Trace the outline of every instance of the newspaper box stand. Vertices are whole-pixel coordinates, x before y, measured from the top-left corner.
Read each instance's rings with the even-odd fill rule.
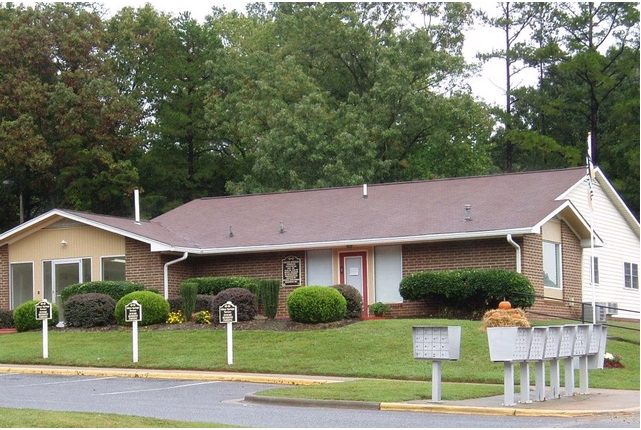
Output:
[[[461,326],[413,326],[413,340],[414,358],[428,360],[432,360],[432,402],[441,402],[441,361],[458,360],[460,353]]]
[[[559,360],[564,359],[566,380],[565,395],[574,395],[574,366],[577,359],[580,369],[580,393],[587,393],[588,379],[587,369],[590,362],[590,368],[602,367],[607,337],[607,329],[599,325],[575,325],[525,328],[521,327],[489,327],[487,331],[491,361],[504,363],[504,406],[514,405],[514,365],[518,363],[521,369],[521,402],[529,403],[529,363],[535,363],[535,401],[542,401],[546,400],[545,389],[545,361],[550,361],[550,380],[551,388],[549,398],[560,398],[560,377]]]

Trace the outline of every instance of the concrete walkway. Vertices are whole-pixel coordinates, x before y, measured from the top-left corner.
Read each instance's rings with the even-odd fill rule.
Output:
[[[440,413],[522,416],[541,416],[572,417],[602,415],[640,415],[640,398],[639,391],[625,390],[599,389],[595,388],[584,394],[578,394],[540,402],[520,403],[514,406],[503,406],[503,395],[468,400],[433,402],[429,401],[389,402],[374,402],[336,401],[278,398],[255,395],[246,396],[245,401],[251,402],[297,406],[348,408]],[[0,373],[21,373],[78,376],[99,376],[202,380],[230,381],[293,385],[311,385],[333,383],[359,379],[353,378],[275,374],[257,374],[225,372],[168,370],[111,368],[72,367],[32,365],[8,365],[0,364]]]

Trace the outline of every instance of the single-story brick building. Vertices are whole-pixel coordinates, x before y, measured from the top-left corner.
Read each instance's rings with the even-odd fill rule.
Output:
[[[639,223],[598,168],[594,185],[594,213],[588,208],[585,168],[459,178],[197,199],[151,220],[128,219],[56,208],[0,235],[0,309],[12,309],[27,300],[45,298],[56,303],[64,286],[87,280],[128,280],[141,282],[170,298],[179,296],[179,284],[187,278],[209,276],[245,276],[282,280],[280,316],[287,316],[285,302],[288,293],[300,285],[351,284],[361,291],[366,305],[379,301],[390,304],[395,316],[425,316],[432,311],[430,302],[404,302],[398,291],[400,280],[415,271],[472,268],[499,268],[520,271],[530,279],[538,296],[532,310],[550,315],[571,316],[581,315],[580,301],[609,303],[619,316],[638,319]],[[595,283],[591,283],[591,258],[594,262]]]

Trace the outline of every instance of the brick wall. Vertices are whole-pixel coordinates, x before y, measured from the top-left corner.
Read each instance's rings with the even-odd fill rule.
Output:
[[[561,300],[544,299],[544,288],[543,281],[544,277],[543,264],[542,239],[540,235],[525,235],[522,259],[522,273],[527,276],[535,290],[536,298],[535,304],[529,309],[528,318],[533,319],[546,319],[555,317],[562,318],[573,318],[580,317],[581,309],[580,305],[582,294],[582,262],[582,251],[579,240],[566,223],[561,222],[561,247],[563,286],[563,296]],[[576,304],[570,307],[568,302],[561,301],[574,298]]]
[[[402,271],[403,277],[418,271],[441,270],[451,270],[467,268],[490,269],[490,268],[516,270],[516,250],[504,239],[486,239],[488,240],[444,242],[404,245],[402,252],[403,267]]]
[[[163,270],[163,262],[160,253],[150,253],[150,245],[129,238],[125,238],[126,280],[144,284],[147,289],[155,289],[162,293],[164,289]]]
[[[225,255],[209,257],[197,257],[192,260],[193,268],[193,277],[222,276],[242,276],[251,277],[259,279],[276,279],[280,280],[282,277],[282,260],[289,256],[295,256],[301,260],[301,284],[306,285],[305,266],[305,252],[301,251],[291,252],[264,253],[237,255]],[[276,318],[288,318],[286,302],[287,297],[295,287],[287,287],[281,287],[279,297],[279,305]]]
[[[9,260],[8,245],[3,245],[5,246],[0,247],[0,310],[10,310],[9,295]]]

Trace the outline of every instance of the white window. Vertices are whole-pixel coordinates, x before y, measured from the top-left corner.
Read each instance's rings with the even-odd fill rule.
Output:
[[[399,289],[402,278],[402,250],[401,246],[379,246],[375,248],[375,300],[386,303],[394,303],[403,301]]]
[[[625,262],[624,265],[624,287],[631,289],[637,289],[637,291],[639,287],[638,282],[638,264]]]
[[[306,254],[306,284],[309,285],[330,286],[333,284],[332,269],[332,250],[309,250]]]
[[[599,283],[599,261],[597,256],[593,257],[593,267],[592,265],[593,273],[593,283],[596,285],[600,284]]]
[[[552,242],[543,241],[543,258],[544,280],[544,286],[552,288],[562,288],[561,279],[561,253],[560,244]]]
[[[114,257],[104,257],[101,259],[102,281],[126,281],[125,266],[125,256],[116,256]]]
[[[34,277],[33,262],[26,262],[24,263],[13,263],[10,265],[11,301],[11,309],[14,309],[25,302],[33,299]]]

